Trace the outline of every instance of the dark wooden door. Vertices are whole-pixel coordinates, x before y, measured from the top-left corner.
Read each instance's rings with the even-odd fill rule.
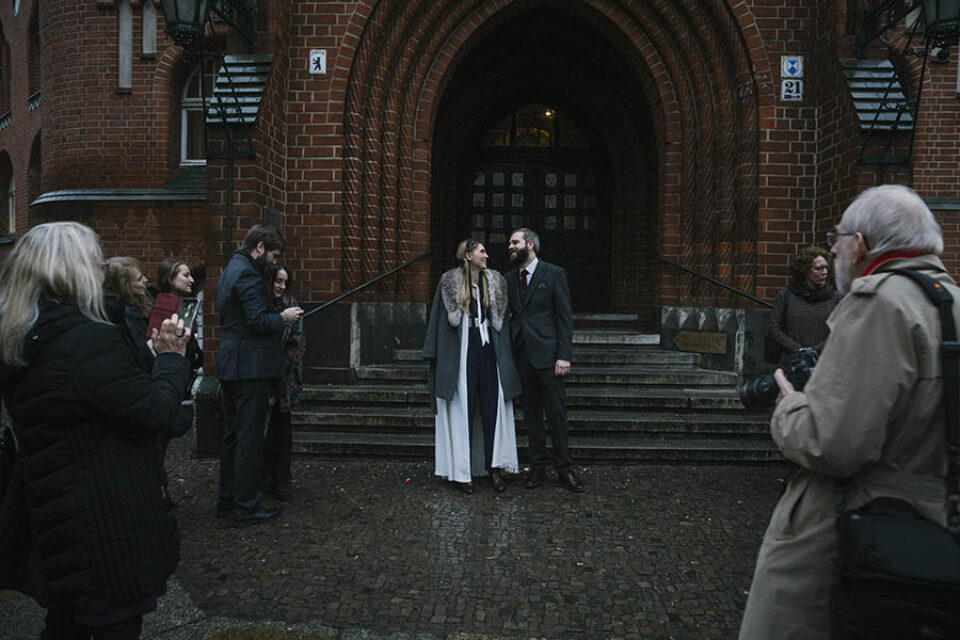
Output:
[[[502,270],[508,268],[506,247],[513,229],[529,226],[541,237],[541,257],[545,260],[563,266],[567,271],[575,311],[603,312],[610,308],[609,276],[611,269],[609,226],[609,205],[605,199],[604,174],[600,164],[589,161],[557,159],[541,152],[534,157],[479,158],[469,163],[461,184],[465,185],[461,214],[458,218],[458,237],[471,237],[484,243],[490,256],[490,266]]]

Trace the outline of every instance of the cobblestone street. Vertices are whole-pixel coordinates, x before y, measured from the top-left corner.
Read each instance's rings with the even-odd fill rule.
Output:
[[[581,496],[568,492],[552,478],[538,489],[527,490],[513,477],[505,494],[495,494],[484,481],[470,497],[432,475],[432,466],[422,463],[334,462],[303,459],[295,462],[294,494],[280,521],[238,531],[214,517],[217,461],[191,459],[184,441],[173,446],[168,464],[182,537],[182,558],[174,581],[186,591],[175,604],[168,594],[161,612],[148,617],[144,637],[183,638],[239,637],[239,632],[215,634],[212,627],[253,626],[251,638],[286,637],[334,638],[363,629],[362,637],[405,637],[642,638],[735,638],[761,535],[780,491],[784,467],[667,466],[593,467],[579,469],[588,489]],[[4,594],[0,599],[0,618],[11,621],[0,638],[37,637],[43,614],[25,598]],[[283,629],[320,629],[319,635],[273,636],[271,621]],[[196,608],[192,617],[171,609]],[[159,621],[172,615],[177,624]]]

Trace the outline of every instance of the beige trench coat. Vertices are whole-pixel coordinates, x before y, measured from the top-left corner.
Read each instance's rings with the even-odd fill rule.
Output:
[[[908,500],[927,517],[943,524],[946,516],[945,497],[946,444],[939,349],[941,331],[938,312],[916,283],[888,271],[895,268],[919,269],[946,285],[956,301],[954,315],[960,328],[960,291],[934,255],[885,261],[873,274],[853,280],[850,293],[840,302],[827,322],[831,332],[815,371],[803,392],[790,393],[777,405],[771,420],[771,434],[786,458],[802,467],[777,504],[762,543],[740,631],[740,640],[825,640],[829,638],[828,597],[833,580],[832,562],[837,547],[834,526],[836,498],[835,479],[853,477],[845,498],[848,508],[855,508],[878,496],[887,495]]]

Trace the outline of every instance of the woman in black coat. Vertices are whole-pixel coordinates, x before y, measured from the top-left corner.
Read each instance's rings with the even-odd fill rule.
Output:
[[[144,613],[152,611],[179,559],[179,539],[174,518],[162,507],[156,439],[171,426],[191,369],[183,355],[189,334],[176,319],[167,319],[152,339],[157,356],[150,373],[142,370],[120,329],[109,322],[103,309],[101,255],[95,232],[78,223],[62,222],[34,226],[18,243],[0,269],[0,386],[21,446],[21,461],[26,487],[30,533],[24,590],[48,610],[43,640],[63,638],[139,638]]]
[[[842,297],[835,287],[829,283],[829,274],[832,262],[832,255],[828,249],[812,246],[803,249],[792,261],[791,270],[794,281],[778,293],[768,329],[768,335],[777,347],[778,354],[767,354],[767,358],[773,361],[780,361],[803,348],[811,348],[818,352],[822,351],[829,333],[826,321]]]
[[[104,277],[103,288],[105,299],[105,308],[109,320],[125,329],[133,345],[139,362],[147,371],[151,370],[154,356],[147,343],[148,316],[152,305],[147,289],[148,279],[144,273],[142,264],[134,258],[126,256],[108,258],[104,264]]]

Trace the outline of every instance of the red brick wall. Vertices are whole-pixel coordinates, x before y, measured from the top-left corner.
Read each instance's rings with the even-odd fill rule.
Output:
[[[0,21],[10,57],[9,64],[8,89],[11,124],[0,131],[0,150],[9,156],[15,182],[16,196],[17,228],[21,234],[28,228],[27,205],[28,182],[27,178],[32,146],[41,128],[42,109],[29,110],[29,66],[27,62],[28,42],[28,26],[31,14],[36,8],[36,2],[22,1],[18,15],[14,16],[12,2],[0,3]],[[6,253],[7,249],[0,246],[0,258]]]
[[[227,162],[210,161],[206,204],[95,204],[44,209],[35,220],[78,216],[100,232],[110,253],[129,253],[150,262],[172,253],[219,265],[266,205],[283,212],[289,246],[285,259],[297,274],[304,303],[320,302],[430,248],[435,251],[434,267],[424,263],[363,293],[362,300],[430,301],[433,283],[451,249],[460,155],[474,130],[535,76],[554,88],[556,98],[576,107],[601,136],[612,173],[614,308],[649,315],[657,305],[753,305],[658,263],[652,257],[656,252],[770,300],[786,282],[789,257],[802,245],[820,240],[858,189],[882,180],[911,182],[926,197],[955,197],[960,146],[955,81],[956,51],[949,64],[928,67],[912,167],[879,175],[874,167],[856,165],[860,136],[837,58],[852,55],[856,4],[843,0],[568,0],[412,0],[408,2],[339,2],[260,0],[257,51],[275,54],[255,133],[256,159],[236,162],[231,229],[225,228]],[[42,130],[43,189],[159,187],[167,182],[178,161],[178,91],[193,63],[160,32],[156,57],[133,56],[133,90],[117,92],[117,27],[114,1],[46,0],[38,6],[43,45],[42,104],[28,112],[27,23],[38,2],[23,0],[20,16],[11,16],[11,3],[0,3],[0,21],[12,55],[11,125],[0,132],[0,149],[9,155],[16,174],[20,230],[27,228],[26,173],[31,144]],[[522,13],[545,7],[581,25],[598,50],[557,46],[517,58],[490,45]],[[780,55],[803,55],[807,70],[804,102],[780,102]],[[941,211],[951,266],[959,262],[957,214]],[[327,49],[328,74],[308,74],[309,50]],[[916,64],[901,63],[908,83],[920,83]],[[140,6],[134,9],[134,44],[140,46]],[[237,50],[234,36],[223,34],[229,50]]]

